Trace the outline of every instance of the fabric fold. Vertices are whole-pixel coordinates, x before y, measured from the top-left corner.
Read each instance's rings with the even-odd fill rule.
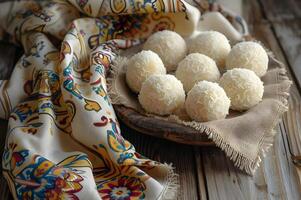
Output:
[[[148,1],[69,1],[55,0],[51,1],[34,1],[8,2],[1,4],[0,25],[12,37],[12,41],[21,44],[24,49],[24,54],[17,63],[10,79],[0,81],[0,117],[9,120],[7,136],[2,163],[3,173],[9,184],[14,199],[86,199],[87,195],[91,199],[176,199],[178,185],[178,179],[171,166],[151,160],[139,154],[131,143],[123,138],[122,134],[107,91],[106,79],[112,63],[121,49],[125,49],[143,42],[151,33],[165,29],[175,30],[187,35],[193,34],[200,14],[197,9],[180,0]],[[126,4],[126,10],[121,8]]]

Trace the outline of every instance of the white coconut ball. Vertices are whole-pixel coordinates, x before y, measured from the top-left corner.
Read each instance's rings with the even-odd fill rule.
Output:
[[[178,109],[182,108],[184,106],[185,98],[185,94],[182,83],[178,80],[177,80],[175,76],[171,75],[151,75],[143,84],[141,90],[138,97],[140,103],[144,109],[148,112],[160,115],[164,115],[171,114]]]
[[[128,85],[132,91],[138,93],[141,89],[142,84],[150,75],[159,74],[166,74],[166,70],[162,61],[159,56],[155,53],[151,51],[147,50],[149,51],[142,51],[136,54],[130,58],[127,64],[126,75],[126,81]]]
[[[198,82],[204,80],[214,82],[218,81],[220,77],[220,73],[217,66],[216,65],[215,61],[205,55],[197,53],[192,53],[185,57],[178,65],[178,67],[176,71],[176,76],[183,84],[184,88],[186,92],[189,92],[194,85]]]
[[[162,60],[168,72],[175,70],[178,63],[180,61],[186,56],[187,52],[187,48],[185,40],[178,34],[175,32],[167,30],[163,30],[165,31],[161,31],[157,32],[150,36],[144,44],[143,49],[148,50],[150,50],[158,54]]]
[[[219,82],[220,86],[223,87],[227,95],[231,100],[231,109],[241,111],[246,110],[256,105],[262,100],[264,89],[263,83],[257,75],[252,71],[247,69],[241,68],[236,68],[229,70],[223,74]]]
[[[203,54],[208,56],[212,58],[216,63],[219,68],[222,69],[224,68],[226,58],[228,55],[231,49],[231,47],[227,38],[222,34],[216,31],[206,31],[201,33],[191,40],[191,42],[189,46],[189,53],[195,53],[195,52]]]
[[[205,81],[201,81],[192,88],[188,94],[185,104],[186,111],[189,116],[195,121],[204,122],[213,120],[224,119],[229,111],[230,104],[230,100],[227,96],[224,90],[216,83]]]
[[[268,56],[264,48],[259,44],[255,42],[247,41],[249,42],[242,42],[235,45],[230,52],[226,60],[226,69],[240,68],[244,68],[249,69],[253,71],[260,77],[262,77],[266,72],[268,68]]]

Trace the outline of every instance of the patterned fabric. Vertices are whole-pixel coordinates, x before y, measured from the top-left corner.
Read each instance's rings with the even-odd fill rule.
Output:
[[[119,50],[138,44],[155,31],[166,29],[176,30],[183,35],[190,35],[196,26],[198,13],[195,8],[180,0],[71,0],[67,1],[54,0],[50,1],[23,1],[2,3],[0,7],[0,24],[12,36],[14,41],[20,43],[24,49],[24,54],[17,63],[10,80],[0,80],[0,118],[10,119],[2,162],[3,172],[15,199],[106,199],[123,200],[158,199],[174,199],[176,185],[175,177],[170,166],[150,160],[138,154],[130,143],[122,137],[117,119],[107,94],[106,75]]]

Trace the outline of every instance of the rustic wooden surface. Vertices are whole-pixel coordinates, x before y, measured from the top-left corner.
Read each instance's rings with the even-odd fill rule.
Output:
[[[294,200],[301,199],[301,169],[292,163],[291,155],[301,155],[301,99],[300,95],[301,75],[301,0],[234,0],[220,1],[223,4],[227,4],[227,7],[238,13],[242,14],[248,22],[251,33],[267,47],[273,51],[277,58],[288,66],[289,76],[295,81],[291,91],[291,97],[289,101],[289,110],[283,117],[283,119],[276,128],[277,134],[274,145],[263,160],[261,165],[254,176],[250,177],[234,167],[231,161],[218,148],[212,147],[199,147],[183,145],[142,134],[127,127],[122,124],[123,135],[136,146],[137,151],[148,157],[162,162],[173,163],[176,168],[176,172],[180,175],[180,191],[179,200],[216,199],[245,199],[249,200],[258,199],[283,199]],[[12,66],[14,58],[18,57],[14,49],[7,50],[7,44],[0,44],[0,73],[9,73]],[[6,183],[1,175],[0,178],[0,200],[11,199]],[[3,143],[5,136],[6,121],[0,120],[0,153],[2,156]],[[10,70],[1,71],[3,66],[8,66]]]

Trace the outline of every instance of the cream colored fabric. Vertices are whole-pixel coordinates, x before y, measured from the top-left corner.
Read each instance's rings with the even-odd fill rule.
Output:
[[[107,93],[106,79],[112,63],[116,58],[120,49],[125,49],[141,43],[152,33],[164,29],[175,30],[188,37],[195,29],[200,15],[198,10],[182,0],[154,0],[150,1],[130,0],[117,1],[113,0],[56,0],[40,1],[11,1],[0,4],[0,23],[2,36],[2,29],[11,36],[11,40],[23,47],[24,55],[19,59],[9,80],[0,80],[0,117],[9,120],[8,129],[2,158],[2,169],[14,199],[68,199],[111,200],[173,199],[177,198],[178,181],[177,176],[170,165],[151,160],[139,154],[131,143],[123,138],[118,121]]]

